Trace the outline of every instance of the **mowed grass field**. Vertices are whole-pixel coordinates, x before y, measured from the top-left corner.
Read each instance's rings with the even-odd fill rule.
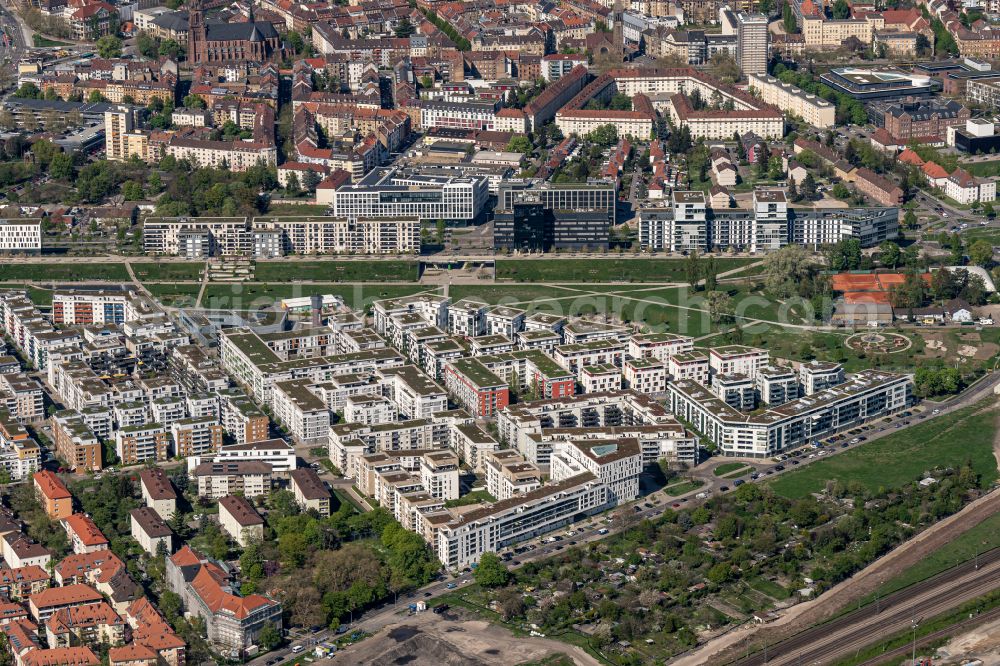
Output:
[[[145,282],[150,281],[154,282],[163,281],[197,281],[201,279],[201,274],[205,267],[205,262],[153,262],[151,263],[133,263],[132,268],[138,280]]]
[[[303,281],[328,282],[415,282],[418,278],[418,262],[373,258],[372,260],[324,261],[293,261],[289,260],[267,261],[258,261],[255,266],[255,280],[260,282]]]
[[[124,263],[93,263],[81,262],[71,257],[67,257],[64,263],[0,263],[0,281],[13,281],[17,280],[45,282],[58,281],[81,281],[92,280],[122,282],[127,282],[131,281]]]
[[[520,259],[496,259],[496,276],[498,280],[511,280],[518,282],[677,282],[686,280],[687,259],[653,259],[649,258],[621,259],[606,258],[584,259],[572,259],[546,258],[542,260]],[[716,258],[715,264],[719,273],[743,266],[756,260],[740,258]]]
[[[794,499],[822,490],[828,480],[857,481],[872,491],[898,486],[917,480],[927,471],[937,467],[958,467],[968,461],[981,478],[981,487],[987,487],[998,478],[997,461],[993,454],[993,445],[996,428],[995,399],[989,399],[943,416],[937,417],[791,472],[787,472],[769,484],[776,493]]]

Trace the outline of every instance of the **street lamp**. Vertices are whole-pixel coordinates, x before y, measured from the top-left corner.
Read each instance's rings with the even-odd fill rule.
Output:
[[[912,649],[911,660],[911,664],[915,663],[915,655],[916,637],[915,635],[916,629],[919,625],[917,623],[915,619],[911,619],[911,625],[913,637]]]

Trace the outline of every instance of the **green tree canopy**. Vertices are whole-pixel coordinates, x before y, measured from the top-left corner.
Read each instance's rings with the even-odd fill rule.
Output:
[[[505,565],[499,556],[492,552],[486,552],[481,557],[473,575],[476,581],[480,586],[489,588],[494,587],[501,587],[507,584],[510,578],[510,573]]]

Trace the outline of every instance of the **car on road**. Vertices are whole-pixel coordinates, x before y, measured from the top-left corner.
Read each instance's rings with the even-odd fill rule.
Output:
[[[941,410],[939,409],[934,409],[932,412],[932,414],[939,414]]]
[[[798,460],[792,460],[791,463],[793,465],[798,465],[800,464]]]
[[[680,507],[680,503],[676,502],[675,501],[672,505],[673,508],[678,508]]]
[[[447,589],[452,590],[457,588],[457,584],[453,582],[449,582],[446,586]]]
[[[727,486],[721,486],[720,489],[721,492],[727,492],[729,489],[729,487]]]
[[[734,487],[738,487],[744,484],[746,482],[742,479],[738,479],[734,481],[733,485]]]
[[[785,466],[780,464],[774,467],[774,470],[779,472],[784,470],[785,468]]]

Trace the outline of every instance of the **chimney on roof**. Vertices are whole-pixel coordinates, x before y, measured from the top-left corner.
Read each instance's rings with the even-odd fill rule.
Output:
[[[311,297],[311,303],[312,325],[317,327],[322,325],[322,313],[323,299],[322,295],[314,294]]]

